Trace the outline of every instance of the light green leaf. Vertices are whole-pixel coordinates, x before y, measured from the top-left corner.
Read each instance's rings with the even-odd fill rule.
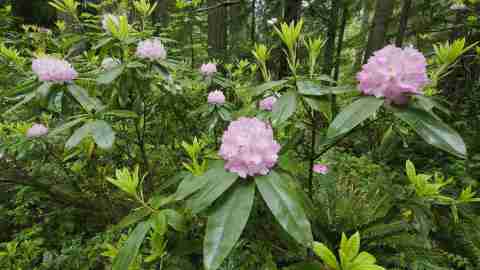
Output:
[[[278,101],[274,103],[272,114],[272,121],[275,126],[281,124],[287,120],[295,113],[297,102],[296,97],[296,93],[292,91],[289,91],[286,93],[278,99]]]
[[[360,235],[358,232],[351,236],[350,238],[347,242],[347,244],[344,250],[343,251],[346,257],[346,260],[350,262],[351,261],[358,255],[360,247]]]
[[[297,241],[301,244],[308,246],[312,243],[313,239],[310,223],[307,218],[301,203],[295,189],[290,185],[289,181],[293,181],[285,175],[281,175],[272,170],[269,175],[256,177],[255,182],[263,198],[277,220],[286,231]]]
[[[255,97],[256,96],[263,94],[266,91],[274,88],[279,87],[283,85],[287,82],[289,81],[285,80],[281,80],[279,81],[270,81],[257,86],[252,89],[252,93]]]
[[[324,263],[333,270],[340,270],[337,260],[333,252],[327,247],[323,244],[318,242],[314,242],[313,245],[313,250],[316,255],[321,258]]]
[[[92,129],[91,122],[87,122],[81,127],[76,130],[75,131],[67,141],[65,145],[66,149],[70,149],[78,145],[82,140],[88,136],[89,136],[91,129]]]
[[[362,97],[351,104],[340,112],[333,121],[330,126],[327,132],[327,137],[331,139],[332,138],[336,138],[343,135],[347,133],[371,116],[377,112],[384,102],[384,100],[379,98],[371,97]]]
[[[354,267],[349,269],[352,270],[384,270],[386,269],[382,267],[377,265],[372,265],[369,264],[365,265],[357,265]]]
[[[426,111],[411,107],[409,107],[402,109],[394,109],[395,115],[409,125],[428,143],[445,151],[462,158],[466,158],[467,152],[465,143],[458,133],[433,115]]]
[[[104,113],[104,115],[110,115],[119,117],[124,118],[138,118],[138,114],[132,111],[126,110],[112,110]]]
[[[354,267],[357,265],[372,265],[376,263],[376,258],[372,255],[367,252],[361,252],[354,260],[352,266]]]
[[[193,214],[196,214],[210,206],[213,202],[225,192],[237,179],[239,175],[232,173],[228,172],[223,168],[214,168],[208,171],[205,175],[208,179],[205,185],[186,202],[187,208],[191,209]]]
[[[91,123],[91,131],[93,138],[99,147],[104,149],[108,149],[112,147],[114,143],[115,139],[115,133],[111,127],[108,123],[102,120],[97,120]]]
[[[121,75],[123,71],[125,66],[123,65],[118,65],[111,69],[104,72],[100,74],[96,81],[97,81],[98,84],[109,84],[115,80],[115,79]]]
[[[128,239],[123,246],[119,251],[113,262],[112,270],[128,270],[132,262],[135,258],[139,250],[139,249],[151,227],[151,222],[143,222],[139,223],[130,235]]]
[[[73,84],[69,84],[68,86],[68,90],[69,92],[86,111],[90,112],[95,111],[97,112],[102,110],[103,106],[101,102],[96,98],[94,98],[90,97],[87,91],[81,87],[77,85]]]
[[[255,184],[252,182],[238,184],[231,190],[226,193],[218,202],[212,211],[208,218],[206,233],[204,241],[204,265],[206,270],[215,270],[219,267],[230,252],[240,237],[243,230],[247,222],[253,205],[255,192]]]

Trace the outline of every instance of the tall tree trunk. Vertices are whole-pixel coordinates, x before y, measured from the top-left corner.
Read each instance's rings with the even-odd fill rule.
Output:
[[[377,0],[376,4],[375,13],[373,20],[373,24],[370,31],[366,51],[364,57],[364,64],[368,59],[372,55],[374,51],[381,49],[385,44],[386,35],[388,30],[389,23],[390,23],[393,12],[395,0]]]
[[[363,0],[362,7],[362,15],[360,31],[361,35],[361,43],[359,44],[364,44],[366,40],[364,33],[368,31],[370,15],[370,8],[369,1],[367,0]],[[354,71],[358,71],[362,65],[363,57],[365,51],[365,47],[361,46],[361,47],[357,49],[356,54],[354,65]]]
[[[169,22],[169,17],[170,13],[169,10],[172,4],[176,3],[175,2],[171,0],[156,0],[157,6],[154,12],[153,18],[154,22],[159,23],[161,23],[163,27],[167,26]]]
[[[252,44],[253,46],[256,42],[256,0],[252,0],[252,4],[251,9],[252,9],[251,14],[252,12],[251,27],[251,38]]]
[[[301,15],[302,1],[300,0],[285,0],[285,20],[287,23],[294,22],[298,21],[300,19]]]
[[[328,17],[329,21],[328,23],[327,36],[327,40],[325,45],[324,54],[324,61],[322,69],[322,73],[331,76],[334,65],[335,47],[335,42],[337,34],[338,23],[338,19],[340,4],[340,0],[330,0],[331,5],[330,8],[330,13]]]
[[[213,57],[220,58],[226,56],[227,42],[227,9],[224,5],[220,5],[224,2],[221,0],[207,0],[208,6],[212,8],[208,10],[208,51],[209,57]]]
[[[404,0],[402,9],[401,14],[400,23],[395,43],[397,47],[402,47],[403,45],[408,24],[408,21],[410,13],[412,2],[412,0]]]
[[[335,60],[334,76],[334,80],[338,82],[340,71],[341,53],[343,48],[343,44],[345,32],[348,20],[350,15],[349,12],[349,7],[347,3],[344,3],[344,6],[342,10],[342,21],[340,26],[339,33],[337,49]]]

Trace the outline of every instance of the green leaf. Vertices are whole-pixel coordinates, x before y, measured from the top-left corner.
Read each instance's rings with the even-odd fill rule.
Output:
[[[4,115],[8,114],[14,111],[25,104],[32,100],[36,96],[36,92],[32,92],[24,96],[23,100],[19,102],[13,106],[5,112],[4,111]]]
[[[366,264],[368,265],[357,265],[349,269],[352,270],[384,270],[386,269],[382,267],[377,265],[370,265]]]
[[[206,233],[204,241],[204,265],[206,270],[215,270],[219,267],[230,252],[240,237],[243,230],[247,222],[253,205],[255,192],[255,186],[252,181],[247,183],[241,183],[237,185],[230,191],[226,193],[218,202],[212,211],[208,218]]]
[[[426,111],[412,107],[408,107],[403,109],[394,109],[395,115],[409,125],[428,143],[445,151],[462,158],[466,158],[467,152],[465,143],[458,133],[452,129],[450,127],[434,116]]]
[[[372,265],[376,263],[376,258],[372,255],[367,252],[361,252],[354,260],[352,266],[354,267],[357,265]]]
[[[308,97],[303,97],[303,98],[306,102],[312,109],[321,112],[326,117],[330,123],[332,119],[331,102],[325,97],[318,97],[310,96]]]
[[[272,116],[273,114],[272,122],[276,125],[282,124],[284,122],[294,114],[296,109],[296,93],[292,91],[289,91],[279,98],[279,100],[274,104],[273,109]]]
[[[287,268],[282,268],[282,270],[318,270],[323,269],[323,265],[318,262],[303,262],[299,263],[291,265]],[[277,268],[272,268],[275,269]]]
[[[66,123],[56,128],[50,132],[49,132],[48,136],[51,137],[55,136],[67,130],[84,121],[85,121],[85,118],[79,118],[74,120],[73,120]]]
[[[85,137],[89,136],[91,129],[92,129],[91,122],[87,122],[89,123],[86,123],[81,127],[76,130],[75,131],[66,142],[65,147],[68,149],[70,149],[78,145]]]
[[[333,270],[340,270],[337,260],[333,252],[327,247],[323,244],[318,242],[314,242],[313,245],[313,250],[316,255],[321,258],[324,263],[330,268]]]
[[[120,222],[113,226],[112,229],[114,231],[123,229],[132,225],[142,220],[151,214],[151,210],[145,207],[141,207],[141,208],[135,210],[128,215],[121,219]]]
[[[151,224],[152,222],[152,227],[155,232],[161,235],[164,235],[167,231],[168,227],[167,218],[164,212],[162,211],[156,213],[150,218]]]
[[[165,210],[160,211],[164,213],[167,218],[168,225],[169,225],[177,231],[186,231],[187,227],[185,219],[181,214],[176,211],[172,209],[165,209]]]
[[[90,112],[95,111],[97,112],[102,110],[103,109],[103,105],[102,104],[97,98],[93,98],[89,96],[86,90],[81,87],[74,84],[68,84],[68,89],[70,93],[80,104],[86,111]]]
[[[333,87],[325,86],[315,82],[311,81],[298,81],[297,86],[299,94],[309,96],[322,96],[332,94],[341,94],[358,91],[352,86],[341,86]]]
[[[175,199],[178,200],[183,200],[202,188],[206,185],[209,180],[209,176],[212,172],[210,170],[201,176],[195,176],[191,174],[188,174],[182,181],[179,185],[177,190],[175,194]]]
[[[360,247],[360,235],[358,232],[351,236],[350,238],[347,242],[346,247],[343,249],[342,250],[344,253],[346,257],[346,259],[349,263],[351,261],[358,255]]]
[[[298,242],[306,246],[310,245],[313,239],[310,223],[307,218],[298,195],[293,187],[289,183],[290,179],[285,175],[281,175],[272,170],[269,175],[256,177],[255,182],[263,198],[275,217],[284,229]]]
[[[130,235],[128,239],[123,246],[119,251],[113,262],[112,270],[128,270],[132,262],[135,258],[138,252],[140,247],[146,236],[151,227],[151,222],[143,222],[139,223]]]
[[[263,94],[266,91],[274,88],[279,87],[283,85],[287,82],[289,81],[285,80],[281,80],[279,81],[272,81],[264,83],[255,87],[251,90],[253,95],[256,96]]]
[[[327,132],[327,138],[336,138],[343,135],[347,133],[371,116],[377,112],[384,102],[385,100],[374,97],[362,97],[351,104],[340,112],[331,124]]]
[[[225,192],[237,179],[239,175],[232,173],[228,172],[223,168],[214,168],[208,171],[205,175],[208,179],[205,185],[186,202],[187,208],[191,209],[193,214],[196,214],[210,206],[213,202]]]
[[[111,127],[108,123],[102,120],[97,120],[91,123],[91,131],[93,138],[99,147],[104,149],[108,149],[112,147],[115,140],[115,133]]]
[[[116,66],[110,70],[106,70],[106,71],[100,74],[96,81],[97,81],[98,84],[109,84],[115,80],[115,79],[121,75],[125,67],[124,65],[119,65],[117,66]]]
[[[138,114],[132,111],[128,110],[110,110],[112,111],[105,112],[104,115],[110,115],[119,117],[124,118],[138,118]]]

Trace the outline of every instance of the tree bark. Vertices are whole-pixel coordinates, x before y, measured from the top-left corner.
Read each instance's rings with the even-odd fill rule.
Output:
[[[341,0],[331,0],[330,2],[331,4],[328,24],[327,35],[327,40],[325,45],[324,54],[324,61],[322,69],[322,73],[331,76],[334,65],[335,47],[335,42],[337,34],[338,21],[339,9]]]
[[[368,31],[370,15],[370,6],[368,2],[369,1],[363,1],[362,10],[362,18],[361,22],[360,33],[365,33]],[[358,71],[360,68],[362,64],[363,56],[365,51],[365,47],[361,47],[357,49],[354,65],[354,71]],[[364,44],[366,40],[365,35],[361,34],[361,43],[359,44]]]
[[[163,27],[167,26],[169,22],[169,17],[170,13],[169,10],[172,4],[172,0],[156,0],[157,6],[154,12],[153,18],[154,22],[159,23],[161,23]]]
[[[209,57],[214,57],[218,58],[226,56],[227,42],[227,9],[225,6],[221,5],[219,6],[208,10],[208,51]],[[219,5],[224,1],[218,0],[207,0],[208,7],[213,7]]]
[[[402,9],[401,14],[399,29],[397,34],[396,41],[395,43],[397,47],[402,47],[403,45],[408,24],[408,21],[410,13],[412,2],[412,0],[404,0]]]
[[[343,48],[343,44],[345,32],[348,20],[350,15],[349,12],[349,7],[347,3],[344,3],[344,5],[342,13],[342,21],[340,27],[338,40],[338,44],[337,48],[334,72],[334,80],[338,82],[340,71],[341,53]]]
[[[368,59],[373,53],[375,51],[381,49],[385,45],[385,41],[389,23],[390,23],[393,12],[395,0],[377,0],[376,4],[375,13],[373,20],[373,24],[370,31],[366,51],[364,57],[364,63],[366,63]]]

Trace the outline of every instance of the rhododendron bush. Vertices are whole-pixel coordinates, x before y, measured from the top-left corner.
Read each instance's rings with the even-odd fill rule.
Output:
[[[384,190],[368,183],[378,177],[369,170],[391,173],[388,167],[363,166],[359,157],[343,158],[345,149],[366,147],[365,155],[380,160],[390,147],[408,136],[423,149],[461,160],[468,157],[467,148],[459,133],[443,121],[445,107],[433,95],[452,62],[433,65],[440,58],[442,47],[427,60],[426,53],[412,45],[401,47],[388,45],[374,52],[356,73],[341,81],[317,71],[324,39],[305,34],[303,20],[290,24],[273,22],[271,31],[279,45],[275,48],[258,43],[247,59],[229,63],[224,59],[205,59],[195,62],[178,53],[179,44],[153,25],[150,17],[156,8],[152,1],[134,1],[135,15],[118,12],[79,15],[77,1],[51,1],[57,10],[72,17],[69,28],[59,23],[52,33],[33,29],[32,34],[41,34],[38,42],[30,44],[0,41],[0,64],[12,80],[2,85],[0,96],[4,105],[0,110],[0,167],[6,176],[0,179],[38,189],[48,201],[82,210],[103,229],[117,235],[102,245],[109,270],[162,269],[173,263],[175,256],[197,259],[197,269],[215,270],[220,268],[235,250],[253,248],[246,241],[262,240],[273,243],[272,254],[281,257],[291,250],[302,261],[319,260],[330,269],[355,270],[384,269],[381,250],[388,245],[389,238],[377,246],[374,239],[401,231],[403,237],[428,238],[430,232],[422,227],[433,218],[432,209],[440,209],[460,223],[462,206],[480,201],[471,189],[458,181],[455,193],[443,190],[454,181],[438,175],[417,174],[413,162],[401,160],[402,176],[409,181],[382,183]],[[285,70],[276,76],[270,60],[274,51],[280,52]],[[375,226],[397,226],[380,236],[373,233]],[[405,257],[402,248],[393,245],[388,248]],[[340,216],[352,217],[353,222],[341,221]],[[339,250],[339,260],[332,250]],[[354,185],[364,185],[354,191]]]

